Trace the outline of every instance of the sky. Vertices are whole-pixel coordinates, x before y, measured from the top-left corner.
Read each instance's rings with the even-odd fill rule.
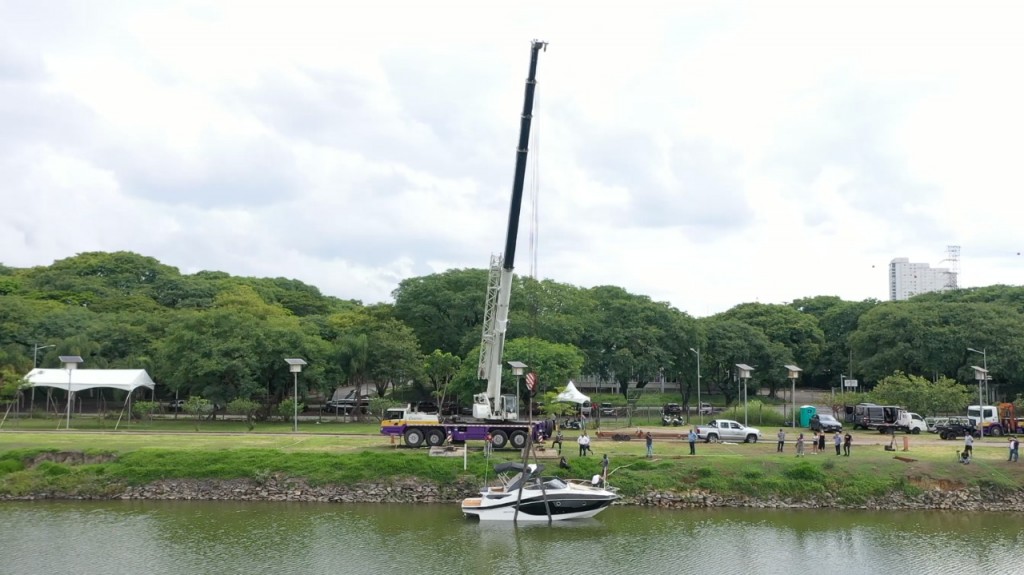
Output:
[[[835,295],[847,300],[888,298],[888,263],[897,257],[949,268],[947,246],[960,245],[959,286],[1024,285],[1024,240],[1021,236],[1024,142],[1024,4],[987,1],[646,2],[314,1],[44,2],[0,0],[0,264],[16,267],[44,266],[82,252],[124,250],[151,256],[188,274],[211,269],[242,276],[296,278],[327,294],[368,303],[389,302],[401,280],[457,268],[485,268],[504,245],[531,39],[549,42],[541,54],[516,272],[582,287],[616,285],[702,318],[744,302],[783,303],[804,297]]]

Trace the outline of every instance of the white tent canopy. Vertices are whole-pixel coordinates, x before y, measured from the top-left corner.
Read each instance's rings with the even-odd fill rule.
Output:
[[[29,372],[25,377],[30,387],[51,387],[65,390],[69,389],[74,393],[93,388],[112,388],[131,392],[140,387],[154,389],[155,383],[144,369],[41,369],[37,368]]]
[[[564,402],[569,402],[581,404],[590,401],[590,397],[583,394],[577,389],[573,381],[570,380],[567,385],[565,391],[564,391],[556,396],[555,401]]]

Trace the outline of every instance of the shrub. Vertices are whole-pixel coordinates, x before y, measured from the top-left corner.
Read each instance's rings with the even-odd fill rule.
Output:
[[[820,482],[824,481],[826,477],[824,473],[819,469],[806,462],[802,462],[783,471],[783,474],[786,478],[799,481],[816,482]]]

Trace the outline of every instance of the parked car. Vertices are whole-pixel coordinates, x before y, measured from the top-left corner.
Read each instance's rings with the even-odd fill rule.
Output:
[[[709,403],[705,403],[701,402],[699,408],[699,414],[704,415],[709,415],[713,413],[713,408]]]
[[[179,411],[183,410],[187,400],[181,399],[171,400],[171,401],[167,402],[167,409],[171,411]]]
[[[611,403],[602,403],[601,405],[600,414],[603,416],[612,416],[616,415],[616,411],[614,407],[613,407]]]
[[[816,414],[811,418],[809,426],[811,430],[829,432],[842,431],[842,423],[831,415],[827,414]]]
[[[681,405],[677,403],[668,403],[663,406],[662,415],[681,415],[683,412]]]
[[[926,426],[928,432],[933,433],[937,433],[936,427],[948,423],[950,417],[926,417],[924,419]]]
[[[439,411],[437,404],[434,401],[427,400],[421,401],[414,404],[413,409],[420,412],[425,413],[438,413]]]
[[[695,427],[698,438],[706,442],[731,441],[741,441],[747,443],[755,443],[763,437],[759,429],[745,426],[737,421],[719,419],[711,421],[707,424]]]
[[[936,426],[937,432],[940,438],[944,440],[949,440],[966,436],[968,433],[975,437],[980,438],[980,434],[972,421],[966,417],[950,417],[945,424]]]

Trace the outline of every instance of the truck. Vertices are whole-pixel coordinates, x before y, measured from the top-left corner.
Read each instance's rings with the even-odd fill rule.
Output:
[[[514,394],[502,395],[501,390],[503,349],[506,335],[519,221],[526,173],[528,148],[536,80],[536,71],[539,52],[547,47],[545,42],[533,40],[531,44],[531,56],[522,112],[505,246],[503,253],[491,257],[483,320],[481,349],[477,376],[487,382],[485,391],[473,396],[472,418],[465,420],[442,420],[435,414],[427,414],[413,411],[410,406],[387,411],[381,423],[381,434],[402,437],[407,446],[440,445],[449,437],[456,443],[477,439],[482,440],[490,434],[492,445],[496,448],[508,447],[525,448],[531,431],[544,438],[549,437],[554,424],[547,421],[532,422],[518,420],[518,397]],[[528,386],[533,374],[528,374]]]
[[[758,428],[748,427],[736,421],[720,419],[716,419],[702,425],[695,427],[695,431],[699,439],[711,443],[715,443],[721,441],[741,441],[745,443],[755,443],[762,438],[762,433]]]
[[[853,406],[844,406],[845,422],[852,424],[854,429],[874,429],[882,433],[892,433],[898,430],[913,434],[918,434],[928,429],[923,418],[918,414],[909,412],[901,406],[883,406],[871,403],[863,403]]]
[[[982,430],[982,434],[996,437],[1012,433],[1024,433],[1021,420],[1016,417],[1014,403],[1001,403],[997,405],[986,405],[979,407],[979,405],[968,405],[968,416],[974,425]]]

